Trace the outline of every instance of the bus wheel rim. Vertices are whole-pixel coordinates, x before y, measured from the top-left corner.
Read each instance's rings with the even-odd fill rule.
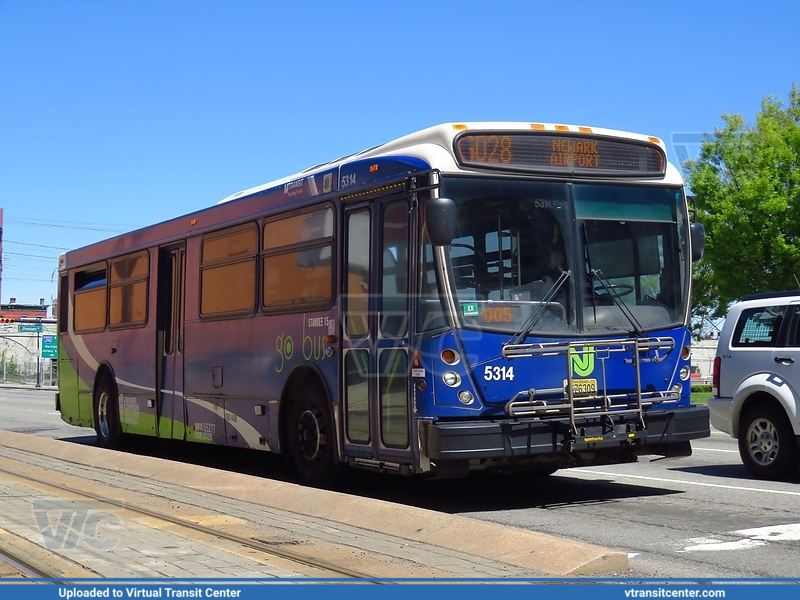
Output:
[[[300,453],[303,458],[309,461],[313,461],[318,458],[322,446],[323,438],[323,432],[322,417],[317,409],[312,407],[305,410],[301,415],[298,422],[298,440]]]
[[[108,393],[104,391],[100,394],[98,402],[98,420],[100,433],[103,438],[107,438],[109,435],[108,410],[108,404],[109,398]]]

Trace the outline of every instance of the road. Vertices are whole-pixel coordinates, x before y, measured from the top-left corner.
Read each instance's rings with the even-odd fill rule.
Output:
[[[619,574],[628,577],[733,578],[749,577],[766,578],[798,577],[800,563],[800,474],[786,482],[762,482],[749,477],[739,458],[735,440],[717,431],[710,438],[693,443],[694,455],[683,459],[565,470],[544,479],[509,475],[478,476],[455,481],[429,481],[351,472],[338,486],[338,491],[389,500],[588,542],[628,552],[632,571]],[[4,416],[0,428],[79,443],[94,443],[93,431],[64,424],[54,409],[52,391],[0,389],[0,410]],[[158,444],[146,441],[131,445],[129,450],[175,460],[190,461],[276,479],[289,478],[281,469],[279,459],[258,452],[228,451],[181,444]]]
[[[60,415],[55,409],[55,391],[48,389],[36,389],[32,386],[21,389],[0,385],[0,409],[2,416],[0,420],[0,429],[45,437],[52,439],[74,439],[82,438],[83,443],[96,443],[93,430],[70,425],[61,420]]]

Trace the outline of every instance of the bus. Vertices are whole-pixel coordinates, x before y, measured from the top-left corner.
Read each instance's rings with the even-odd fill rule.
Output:
[[[284,454],[303,481],[327,486],[344,465],[392,473],[450,478],[476,471],[504,471],[546,475],[563,468],[633,462],[640,456],[678,457],[691,455],[691,440],[709,436],[708,408],[691,403],[690,291],[692,263],[702,257],[703,227],[691,221],[681,177],[658,138],[606,129],[542,123],[445,123],[231,196],[210,207],[62,254],[59,265],[57,409],[66,423],[95,428],[99,446],[113,449],[128,434],[252,449]]]

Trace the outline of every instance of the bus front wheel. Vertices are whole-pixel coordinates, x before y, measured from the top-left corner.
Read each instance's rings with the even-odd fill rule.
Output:
[[[116,448],[120,438],[120,429],[118,409],[118,400],[116,387],[113,381],[108,375],[101,377],[94,391],[94,408],[95,428],[97,435],[97,445],[104,448]]]
[[[336,455],[336,440],[331,411],[324,394],[320,392],[316,385],[307,382],[299,391],[292,404],[290,417],[288,443],[294,465],[302,479],[310,484],[323,486],[332,484],[338,474],[339,464]]]

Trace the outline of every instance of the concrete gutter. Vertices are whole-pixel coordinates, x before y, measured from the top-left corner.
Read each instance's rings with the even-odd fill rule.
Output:
[[[276,481],[189,464],[107,450],[0,430],[0,445],[67,461],[216,494],[225,497],[343,524],[510,564],[549,576],[569,576],[622,574],[630,568],[626,553],[521,529],[394,503]]]

